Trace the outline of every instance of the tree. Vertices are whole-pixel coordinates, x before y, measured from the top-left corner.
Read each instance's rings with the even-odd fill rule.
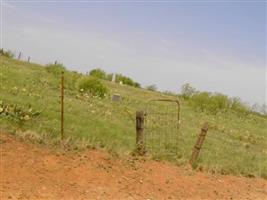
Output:
[[[197,90],[188,83],[186,83],[182,85],[181,89],[181,93],[184,98],[187,99],[193,96],[197,91]]]

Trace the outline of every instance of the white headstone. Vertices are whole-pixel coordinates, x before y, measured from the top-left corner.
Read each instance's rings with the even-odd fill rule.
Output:
[[[112,82],[115,82],[116,80],[116,74],[112,74]]]

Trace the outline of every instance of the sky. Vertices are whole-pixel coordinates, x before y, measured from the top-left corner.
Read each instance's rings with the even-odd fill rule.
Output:
[[[237,96],[251,104],[257,103],[262,104],[267,102],[266,36],[266,1],[215,0],[217,1],[201,0],[177,1],[170,0],[164,1],[155,0],[117,1],[102,0],[98,1],[55,1],[49,0],[23,1],[1,0],[1,47],[12,50],[17,53],[22,52],[25,61],[29,55],[33,62],[44,64],[50,63],[56,60],[64,64],[68,69],[83,72],[87,72],[94,68],[100,68],[110,73],[121,73],[131,77],[144,86],[154,84],[162,91],[166,90],[175,92],[179,92],[181,87],[184,83],[189,83],[201,91],[219,92],[231,96]]]

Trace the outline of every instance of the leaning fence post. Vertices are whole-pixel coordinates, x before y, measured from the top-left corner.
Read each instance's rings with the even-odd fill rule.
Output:
[[[205,122],[202,127],[201,130],[200,134],[199,135],[195,145],[192,152],[191,158],[189,162],[192,166],[193,164],[198,157],[200,150],[205,139],[206,133],[207,135],[208,128],[208,124],[209,123]]]
[[[61,78],[61,139],[65,138],[64,137],[64,71],[62,71]]]
[[[19,61],[21,59],[22,53],[23,52],[19,52],[18,59]]]
[[[144,138],[145,140],[144,133],[144,112],[142,111],[137,111],[136,114],[136,139],[137,153],[140,155],[144,155],[145,153],[145,147]]]

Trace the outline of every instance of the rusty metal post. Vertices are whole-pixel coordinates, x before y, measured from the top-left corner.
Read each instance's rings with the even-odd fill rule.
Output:
[[[136,139],[137,153],[140,155],[144,155],[145,153],[145,145],[144,138],[145,140],[144,133],[144,112],[142,111],[137,111],[136,114]]]
[[[196,142],[195,146],[194,146],[190,161],[189,162],[192,166],[193,164],[198,157],[199,153],[205,139],[205,137],[208,131],[208,124],[209,123],[205,122],[202,127],[201,130],[201,131]]]
[[[62,71],[61,78],[61,138],[63,141],[64,137],[64,71]]]

